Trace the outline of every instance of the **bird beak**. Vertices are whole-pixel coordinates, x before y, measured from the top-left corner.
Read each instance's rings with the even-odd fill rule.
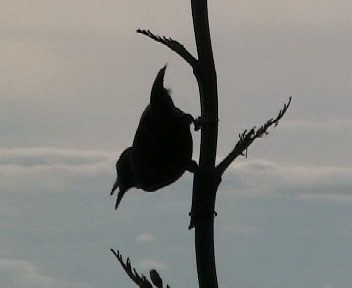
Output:
[[[113,195],[115,191],[119,186],[119,181],[118,177],[117,177],[115,182],[113,186],[111,191],[111,195]]]
[[[126,191],[122,191],[120,190],[117,197],[115,207],[115,209],[116,211]]]
[[[121,190],[121,187],[117,196],[115,207],[115,209],[116,211],[126,191],[123,189],[124,191]],[[119,188],[119,179],[118,176],[115,182],[111,191],[111,195],[113,195],[116,189]]]

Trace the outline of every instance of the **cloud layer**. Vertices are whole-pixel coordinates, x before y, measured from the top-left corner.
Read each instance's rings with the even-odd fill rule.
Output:
[[[223,186],[227,190],[245,194],[261,196],[270,195],[304,197],[312,199],[316,198],[342,200],[352,200],[352,167],[346,166],[303,166],[295,165],[287,166],[266,160],[253,160],[249,158],[235,162],[225,174]],[[61,149],[49,147],[38,147],[23,149],[0,149],[0,169],[3,177],[2,181],[3,187],[19,187],[19,186],[31,188],[28,182],[35,186],[41,183],[51,184],[55,183],[62,189],[62,183],[71,183],[88,181],[92,177],[101,177],[106,178],[115,176],[114,164],[119,154],[106,151]],[[151,235],[145,234],[141,239],[146,237]]]
[[[188,218],[187,214],[190,208],[192,178],[188,173],[176,183],[156,193],[143,193],[133,188],[125,197],[124,202],[116,213],[113,208],[114,200],[109,197],[109,190],[115,176],[114,165],[116,155],[110,151],[80,150],[40,147],[24,149],[0,149],[2,194],[0,222],[5,240],[3,249],[7,251],[0,264],[7,272],[9,286],[16,278],[20,283],[18,287],[27,287],[22,282],[33,283],[33,287],[49,288],[54,287],[94,287],[100,283],[105,283],[107,287],[115,287],[114,279],[119,268],[111,264],[113,258],[108,249],[118,247],[125,257],[130,256],[135,266],[145,272],[152,268],[161,269],[165,279],[176,279],[176,275],[186,275],[183,279],[173,282],[185,286],[194,275],[192,244],[192,233],[187,232]],[[302,241],[317,241],[314,237],[320,237],[326,228],[324,223],[331,223],[329,238],[341,233],[347,237],[352,234],[351,227],[344,222],[335,223],[340,209],[348,216],[352,199],[352,167],[324,166],[286,166],[272,161],[256,159],[242,159],[232,165],[224,176],[219,191],[217,231],[218,252],[230,267],[234,259],[246,259],[252,263],[253,271],[264,271],[276,280],[276,273],[263,264],[268,261],[264,249],[270,249],[276,262],[284,261],[285,253],[302,253],[306,248]],[[288,224],[291,228],[287,240],[293,245],[280,247],[276,240]],[[331,258],[339,265],[343,259],[338,257],[346,247],[346,242],[339,238],[339,248],[329,247],[337,255]],[[251,278],[239,261],[237,279],[244,281]],[[324,251],[325,243],[305,253],[312,253],[317,261],[323,257],[316,254]],[[283,265],[301,274],[299,263],[294,262],[289,264],[285,262]],[[49,257],[50,261],[46,262],[45,272],[38,263]],[[230,273],[219,260],[222,273]],[[330,271],[330,266],[324,266],[321,271]],[[96,271],[97,265],[103,267],[105,271]],[[328,215],[322,207],[330,207]],[[310,209],[318,216],[311,217]],[[310,277],[301,275],[310,283]],[[342,279],[348,275],[341,271]],[[303,219],[308,223],[298,225]],[[25,247],[13,249],[13,242],[18,247]],[[314,269],[315,263],[306,269]],[[78,281],[77,274],[84,280]],[[302,205],[310,208],[304,211]],[[302,242],[303,248],[296,244]],[[237,245],[231,241],[235,238]],[[258,259],[253,263],[250,259]],[[121,278],[125,279],[121,270]]]
[[[88,288],[89,286],[85,284],[70,283],[66,283],[44,273],[42,267],[39,266],[28,260],[22,260],[11,258],[4,258],[0,257],[0,266],[2,275],[2,279],[2,283],[9,285],[5,287],[32,288]]]
[[[326,199],[352,202],[352,167],[326,166],[283,166],[279,164],[265,160],[244,160],[237,164],[232,164],[231,169],[224,177],[224,186],[231,191],[257,196],[274,195],[281,197],[296,197],[310,199]]]

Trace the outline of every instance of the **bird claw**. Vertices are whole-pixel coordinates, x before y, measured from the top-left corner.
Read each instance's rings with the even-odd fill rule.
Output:
[[[196,131],[198,131],[199,130],[205,126],[212,125],[216,125],[218,123],[218,119],[207,118],[200,116],[195,119],[193,119],[194,129]]]

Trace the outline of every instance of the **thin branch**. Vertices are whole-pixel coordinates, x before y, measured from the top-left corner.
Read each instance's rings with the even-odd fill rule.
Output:
[[[181,44],[177,41],[172,39],[173,38],[168,38],[164,36],[160,36],[152,33],[150,30],[146,30],[138,29],[136,32],[144,35],[166,46],[183,58],[192,68],[192,69],[196,71],[198,67],[198,60]]]
[[[153,287],[151,283],[146,278],[142,273],[141,277],[134,268],[132,269],[131,265],[130,260],[129,258],[126,259],[126,263],[123,261],[122,256],[117,249],[116,253],[112,248],[111,251],[115,256],[122,266],[126,273],[130,278],[137,286],[145,288],[149,287],[151,288]]]
[[[289,100],[279,112],[276,118],[270,118],[267,122],[257,129],[254,126],[250,131],[246,130],[241,134],[239,136],[239,140],[234,148],[222,162],[216,166],[216,172],[222,175],[225,171],[236,158],[240,155],[244,156],[244,153],[253,142],[256,138],[261,138],[264,136],[269,134],[268,130],[271,126],[276,127],[281,119],[287,111],[290,105],[292,99],[290,96]]]
[[[130,278],[138,287],[143,288],[152,288],[154,287],[159,288],[163,288],[163,282],[160,276],[156,270],[152,269],[150,272],[150,277],[152,281],[152,283],[156,286],[153,286],[150,282],[143,274],[140,276],[134,267],[133,269],[129,258],[126,259],[126,263],[122,258],[122,256],[118,250],[116,251],[112,249],[110,249],[117,259],[126,273]],[[170,288],[169,284],[168,286],[167,284],[166,288]]]

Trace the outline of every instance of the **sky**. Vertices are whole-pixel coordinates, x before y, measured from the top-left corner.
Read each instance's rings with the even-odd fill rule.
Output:
[[[114,209],[114,199],[109,196],[115,177],[114,164],[120,153],[131,144],[142,111],[148,103],[151,86],[158,70],[168,62],[165,85],[170,88],[176,105],[194,116],[200,115],[198,89],[190,67],[170,50],[134,32],[139,28],[177,39],[195,55],[195,48],[189,0],[178,1],[44,0],[13,1],[3,0],[0,4],[0,228],[0,287],[31,288],[54,288],[133,287],[109,249],[119,249],[124,257],[129,257],[139,272],[146,274],[155,267],[171,287],[197,287],[194,251],[194,232],[188,230],[193,175],[187,173],[175,183],[155,193],[145,193],[134,188],[125,196],[117,213]],[[219,92],[219,126],[218,157],[219,161],[233,148],[238,139],[238,134],[275,116],[292,95],[291,107],[276,129],[250,147],[247,159],[242,158],[232,164],[223,177],[217,196],[215,227],[215,247],[220,288],[265,288],[352,288],[352,154],[348,152],[352,142],[352,53],[352,2],[348,0],[275,1],[245,0],[233,1],[209,1],[209,15]],[[194,160],[199,156],[199,133],[194,132]]]

